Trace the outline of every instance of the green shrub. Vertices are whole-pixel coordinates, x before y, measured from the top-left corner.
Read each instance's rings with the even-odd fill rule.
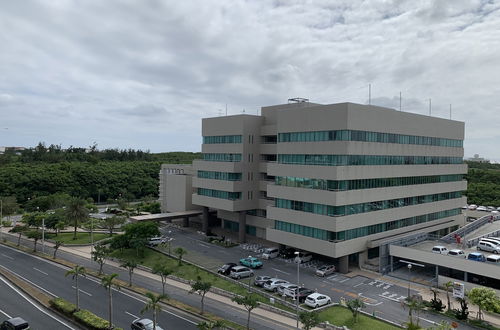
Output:
[[[12,221],[7,220],[3,220],[2,223],[3,226],[6,227],[10,227],[12,225]]]
[[[76,312],[73,315],[76,321],[77,321],[89,329],[96,330],[101,330],[108,329],[109,327],[109,322],[99,317],[87,310],[80,310]]]
[[[49,301],[50,305],[55,309],[63,313],[63,314],[71,316],[76,310],[76,305],[69,302],[61,298],[54,298]]]

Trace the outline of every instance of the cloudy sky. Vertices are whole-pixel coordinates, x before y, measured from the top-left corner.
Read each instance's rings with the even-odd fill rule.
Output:
[[[428,100],[432,98],[432,115],[447,118],[452,103],[452,118],[466,122],[465,156],[476,154],[500,161],[500,1],[430,1],[273,1],[205,0],[195,1],[161,0],[73,1],[69,0],[13,1],[0,1],[0,146],[34,146],[39,142],[86,147],[96,142],[99,148],[132,148],[153,151],[200,151],[201,118],[221,115],[228,107],[228,114],[248,113],[258,114],[261,106],[284,103],[291,97],[306,97],[317,103],[368,102],[368,84],[372,85],[372,104],[398,108],[401,91],[403,111],[428,115]]]

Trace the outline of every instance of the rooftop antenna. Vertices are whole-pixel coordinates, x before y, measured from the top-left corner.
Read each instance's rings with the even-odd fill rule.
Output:
[[[431,116],[431,112],[432,106],[431,100],[429,97],[429,116]]]
[[[369,100],[368,104],[371,105],[371,82],[369,85]]]
[[[400,90],[399,97],[399,110],[402,111],[402,94]]]
[[[449,107],[449,111],[450,121],[452,118],[452,106],[450,103]]]

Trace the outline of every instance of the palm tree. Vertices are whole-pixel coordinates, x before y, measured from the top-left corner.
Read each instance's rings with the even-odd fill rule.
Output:
[[[155,264],[152,270],[153,273],[158,275],[161,277],[162,289],[162,294],[166,295],[165,294],[165,289],[166,279],[167,279],[169,275],[173,273],[173,271],[167,264],[163,264],[159,263]]]
[[[87,219],[89,211],[85,208],[86,203],[84,200],[76,197],[72,197],[69,202],[66,211],[66,216],[69,221],[73,223],[74,229],[74,233],[73,240],[77,240],[77,228],[79,223],[84,220]]]
[[[126,268],[128,270],[129,276],[129,286],[132,286],[132,277],[134,269],[137,267],[137,263],[135,261],[129,260],[123,260],[120,265],[120,267]]]
[[[160,303],[162,299],[168,299],[168,296],[164,294],[158,295],[156,295],[150,292],[146,292],[145,296],[149,298],[149,300],[144,307],[140,312],[142,314],[146,312],[147,311],[152,310],[153,314],[153,329],[156,329],[157,319],[157,312],[161,311],[161,308]]]
[[[65,276],[72,275],[73,279],[75,280],[76,300],[76,309],[79,310],[79,289],[78,278],[80,275],[85,277],[86,271],[84,267],[82,266],[76,265],[74,268],[66,272]]]
[[[453,287],[453,282],[451,281],[449,281],[444,284],[444,287],[446,291],[447,301],[447,305],[448,311],[451,311],[451,306],[449,292],[452,287]]]
[[[114,281],[115,278],[118,277],[118,274],[114,273],[103,277],[101,281],[101,285],[109,292],[109,321],[108,319],[110,329],[112,328],[113,320],[113,315],[112,310],[113,312],[112,301],[112,294],[113,286],[119,288],[119,287]]]
[[[187,250],[181,247],[177,247],[174,251],[175,254],[178,255],[178,265],[181,266],[182,264],[182,259],[183,255],[187,254]]]

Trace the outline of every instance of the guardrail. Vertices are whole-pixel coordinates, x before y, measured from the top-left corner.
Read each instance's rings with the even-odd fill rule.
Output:
[[[480,239],[490,237],[499,237],[500,235],[500,230],[496,230],[496,231],[491,232],[474,238],[467,240],[466,244],[468,248],[470,248],[475,245],[477,245]]]
[[[478,219],[473,222],[469,223],[458,229],[441,238],[443,240],[446,242],[451,243],[455,242],[457,236],[464,237],[468,234],[488,223],[491,221],[495,221],[500,219],[500,215],[488,214]]]

